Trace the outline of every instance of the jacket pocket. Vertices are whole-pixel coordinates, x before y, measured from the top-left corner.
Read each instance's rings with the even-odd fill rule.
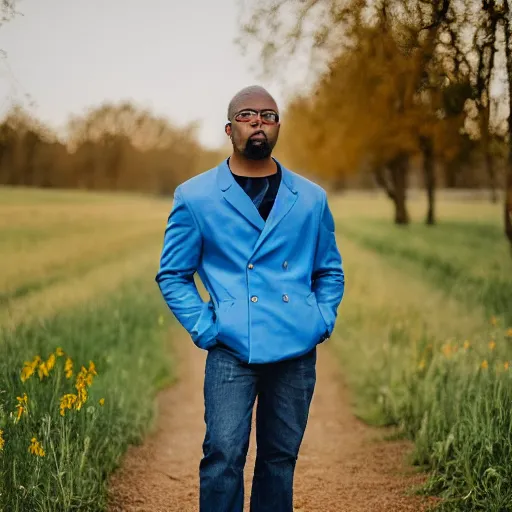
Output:
[[[324,331],[328,331],[328,326],[326,322],[318,305],[315,292],[313,290],[306,298],[306,302],[313,307],[316,311],[317,317],[319,317],[324,328]]]

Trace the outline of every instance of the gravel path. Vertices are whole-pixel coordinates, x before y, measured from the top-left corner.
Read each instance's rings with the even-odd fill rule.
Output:
[[[420,482],[422,478],[404,465],[404,454],[411,448],[406,442],[382,441],[383,431],[368,427],[354,417],[350,407],[348,393],[341,382],[338,366],[327,343],[319,346],[317,365],[317,384],[308,422],[295,473],[294,502],[296,512],[420,512],[426,510],[421,498],[407,495],[409,487]],[[198,469],[204,432],[204,407],[202,391],[206,353],[194,347],[189,338],[181,333],[177,341],[179,380],[175,385],[161,393],[158,400],[159,412],[157,424],[153,432],[142,445],[129,447],[121,468],[111,478],[109,512],[198,512]],[[248,509],[250,482],[254,465],[255,441],[253,427],[245,474],[246,488],[246,511]]]

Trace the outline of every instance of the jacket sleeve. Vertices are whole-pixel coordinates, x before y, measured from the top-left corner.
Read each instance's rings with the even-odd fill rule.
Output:
[[[341,256],[336,244],[335,229],[335,223],[327,199],[326,193],[324,191],[321,216],[312,277],[313,283],[313,290],[315,294],[320,311],[328,327],[327,338],[331,335],[334,328],[337,316],[337,309],[343,297],[345,282]]]
[[[155,279],[169,308],[182,326],[186,329],[195,344],[200,348],[207,349],[215,344],[218,332],[212,302],[204,302],[199,294],[193,277],[198,267],[202,252],[202,236],[197,222],[183,197],[179,186],[175,190],[173,206],[168,218],[161,255],[159,269],[156,275]]]

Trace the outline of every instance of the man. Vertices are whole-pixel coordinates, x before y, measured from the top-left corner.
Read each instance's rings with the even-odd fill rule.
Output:
[[[241,512],[244,499],[243,473],[248,447],[253,407],[257,398],[256,425],[257,455],[251,495],[251,512],[292,512],[294,470],[306,425],[316,380],[316,345],[331,336],[344,290],[342,261],[336,245],[333,219],[324,190],[318,185],[287,169],[271,156],[279,135],[280,121],[276,102],[264,88],[252,86],[238,92],[230,103],[225,131],[232,141],[233,154],[218,166],[186,181],[176,188],[172,210],[168,219],[159,269],[156,280],[170,309],[198,347],[207,350],[204,387],[206,433],[200,465],[200,512]],[[197,271],[211,298],[203,302],[194,283],[193,274]]]

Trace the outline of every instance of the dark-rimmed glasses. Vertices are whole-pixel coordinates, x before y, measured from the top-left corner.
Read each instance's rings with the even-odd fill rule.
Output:
[[[252,122],[256,121],[259,115],[263,124],[276,125],[279,121],[279,114],[272,110],[262,110],[248,109],[244,109],[234,114],[234,119],[238,122]]]

